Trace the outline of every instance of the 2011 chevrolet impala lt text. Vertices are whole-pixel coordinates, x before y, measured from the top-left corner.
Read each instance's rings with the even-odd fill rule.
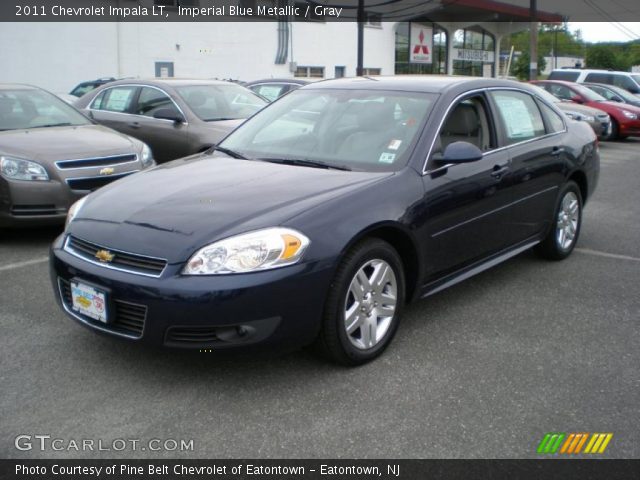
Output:
[[[587,124],[570,120],[529,86],[504,80],[416,76],[344,79],[311,84],[282,97],[245,122],[212,151],[164,164],[101,189],[73,205],[65,232],[55,241],[51,251],[51,280],[62,308],[74,319],[93,330],[147,344],[194,349],[291,348],[316,342],[331,359],[350,366],[372,360],[386,348],[397,330],[405,303],[426,297],[534,246],[546,258],[563,259],[572,252],[580,231],[583,206],[596,187],[600,168],[597,138]]]

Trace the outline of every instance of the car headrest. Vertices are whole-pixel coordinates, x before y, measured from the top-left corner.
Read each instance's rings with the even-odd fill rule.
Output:
[[[190,93],[188,98],[189,102],[189,104],[193,107],[198,107],[203,105],[206,103],[207,99],[206,95],[203,92],[197,91]]]
[[[475,107],[469,104],[461,103],[457,105],[443,128],[443,132],[449,135],[475,135],[478,131],[480,124],[478,114]]]
[[[14,100],[10,98],[4,97],[0,97],[0,115],[5,115],[9,114],[13,112],[14,102]]]
[[[394,112],[395,103],[389,102],[379,103],[375,102],[370,102],[363,105],[363,108],[358,112],[357,119],[358,125],[360,130],[369,131],[378,131],[392,129],[395,123]]]

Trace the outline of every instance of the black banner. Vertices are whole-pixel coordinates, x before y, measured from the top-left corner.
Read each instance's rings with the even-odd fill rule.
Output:
[[[427,0],[423,1],[409,0],[161,0],[3,0],[0,4],[0,22],[111,22],[115,21],[150,22],[163,22],[282,21],[330,22],[339,21],[353,22],[360,19],[369,24],[414,20],[441,22],[527,22],[532,20],[529,0]],[[545,23],[560,23],[564,21],[575,21],[612,22],[640,20],[640,3],[636,0],[618,0],[603,7],[597,2],[574,0],[537,0],[536,20]]]
[[[343,479],[419,480],[436,479],[507,479],[511,480],[530,479],[630,480],[640,477],[640,460],[596,460],[588,459],[556,460],[50,460],[0,460],[0,479],[76,480],[81,479],[115,480],[210,479],[224,480],[257,479],[263,480],[280,479],[310,480]]]

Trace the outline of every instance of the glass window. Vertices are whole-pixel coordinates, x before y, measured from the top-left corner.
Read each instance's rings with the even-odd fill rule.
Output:
[[[548,78],[551,80],[557,80],[572,81],[572,82],[577,80],[579,76],[579,72],[575,72],[559,70],[555,70],[551,72]]]
[[[33,89],[17,89],[15,90],[0,90],[0,131],[5,130],[51,127],[56,126],[68,126],[85,125],[90,123],[86,118],[65,102],[47,92]]]
[[[273,101],[280,97],[286,90],[286,86],[281,84],[267,84],[263,85],[258,85],[250,87],[249,88],[260,95],[264,97],[270,101]]]
[[[364,68],[363,71],[363,75],[368,76],[381,75],[381,68]]]
[[[439,133],[434,152],[436,154],[442,154],[448,145],[455,142],[462,141],[470,143],[476,146],[483,151],[488,151],[495,147],[492,143],[492,136],[485,103],[482,97],[477,96],[465,99],[456,105],[449,114]]]
[[[453,74],[460,75],[492,77],[493,73],[495,56],[494,47],[494,40],[492,35],[482,28],[478,26],[474,26],[468,28],[456,30],[453,36]]]
[[[611,84],[612,82],[611,74],[601,73],[590,73],[585,77],[585,81],[589,82],[598,83]]]
[[[291,92],[254,116],[233,132],[221,145],[241,153],[249,158],[281,160],[291,159],[314,161],[368,171],[393,171],[405,166],[410,148],[422,128],[423,122],[430,111],[436,95],[423,93],[347,90],[334,89],[308,90],[303,89]]]
[[[179,112],[174,103],[166,93],[157,89],[148,87],[142,87],[134,113],[138,115],[153,117],[156,111],[160,109],[170,109],[178,113]]]
[[[423,25],[429,26],[433,29],[432,52],[432,63],[428,64],[424,63],[410,63],[409,60],[409,33],[410,26],[409,22],[400,22],[398,24],[395,36],[395,74],[446,74],[447,52],[447,35],[445,31],[436,24],[427,22]]]
[[[324,67],[298,66],[294,73],[294,77],[311,78],[324,78]]]
[[[524,93],[512,91],[492,91],[490,94],[496,105],[503,127],[506,137],[506,142],[508,145],[520,142],[544,135],[545,131],[544,123],[539,109],[534,99],[529,95]]]
[[[176,87],[176,90],[197,117],[204,121],[215,121],[247,118],[265,106],[267,102],[247,88],[233,84],[193,85]]]
[[[91,83],[84,83],[75,87],[70,93],[72,95],[77,96],[75,97],[80,97],[89,92],[93,90],[99,86],[99,84]]]
[[[637,87],[633,81],[628,77],[624,75],[614,75],[613,78],[613,85],[626,89],[633,89],[634,87],[638,88]]]
[[[560,115],[548,106],[542,102],[539,102],[539,105],[543,113],[547,120],[548,124],[548,133],[554,133],[564,131],[565,127],[564,121]]]
[[[94,101],[91,108],[98,110],[100,110],[123,113],[128,113],[130,109],[137,87],[133,86],[125,86],[121,87],[116,87],[108,89],[101,93]]]

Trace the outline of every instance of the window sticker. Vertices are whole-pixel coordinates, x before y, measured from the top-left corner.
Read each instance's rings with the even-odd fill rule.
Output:
[[[385,163],[390,164],[394,162],[396,155],[395,153],[385,152],[384,152],[380,155],[379,159],[379,163]]]
[[[529,138],[534,137],[536,133],[531,117],[531,115],[526,105],[522,100],[501,96],[496,96],[496,101],[504,120],[509,138]]]
[[[387,148],[390,150],[398,150],[402,143],[402,141],[397,139],[392,139]]]

